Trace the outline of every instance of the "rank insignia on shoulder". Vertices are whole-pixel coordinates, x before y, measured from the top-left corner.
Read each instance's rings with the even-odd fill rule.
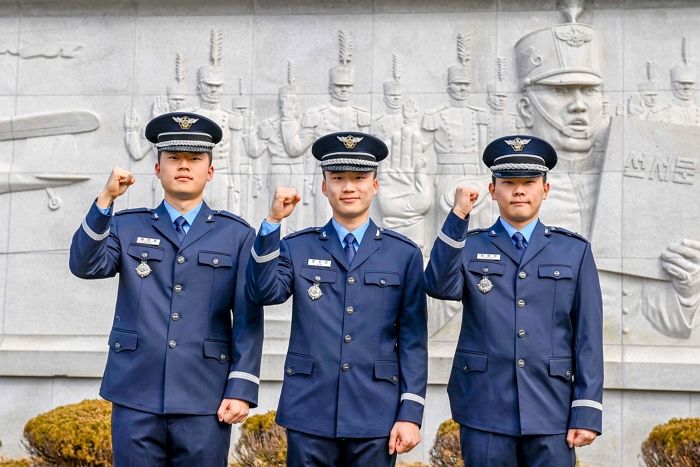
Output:
[[[501,258],[500,254],[479,253],[477,253],[477,260],[490,260],[497,261]]]
[[[308,263],[307,261],[308,266],[324,267],[329,268],[327,267],[331,267],[331,261],[329,260],[313,259],[308,259]]]
[[[493,287],[493,286],[492,282],[488,279],[489,278],[485,276],[478,282],[477,287],[481,292],[485,294],[491,291]]]
[[[152,271],[150,267],[146,261],[142,260],[140,264],[135,268],[137,274],[142,278],[144,278],[148,276]]]
[[[149,238],[145,237],[137,237],[136,243],[138,244],[151,245],[158,246],[160,243],[160,239]]]
[[[314,283],[307,291],[308,295],[311,299],[315,301],[323,296],[323,294],[318,283]]]

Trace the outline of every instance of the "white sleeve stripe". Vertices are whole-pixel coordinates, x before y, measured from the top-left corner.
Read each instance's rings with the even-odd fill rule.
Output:
[[[280,254],[280,250],[279,248],[271,253],[264,255],[260,256],[256,254],[254,247],[252,248],[251,249],[251,254],[254,260],[258,263],[262,263],[267,262],[278,257]]]
[[[448,245],[454,248],[464,248],[465,244],[466,244],[466,240],[458,241],[455,240],[446,235],[443,231],[439,231],[438,236],[438,238]]]
[[[572,408],[579,407],[588,407],[596,409],[602,411],[603,408],[601,403],[591,400],[573,400],[571,406]]]
[[[100,234],[93,231],[89,226],[85,218],[82,223],[82,227],[86,234],[91,238],[96,241],[101,241],[105,239],[109,235],[110,231],[109,226],[104,233]]]
[[[240,371],[233,371],[229,373],[228,379],[232,379],[235,378],[247,380],[259,385],[260,381],[260,379],[254,375],[252,374]]]
[[[406,400],[410,400],[418,403],[424,406],[425,404],[425,399],[422,397],[415,394],[409,393],[403,393],[402,395],[401,393],[400,401]]]

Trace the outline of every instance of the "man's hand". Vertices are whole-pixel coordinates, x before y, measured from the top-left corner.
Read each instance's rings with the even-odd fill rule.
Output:
[[[243,422],[247,418],[249,411],[249,402],[237,399],[223,399],[217,412],[218,420],[226,424],[239,423]]]
[[[597,435],[595,432],[589,430],[583,429],[569,429],[568,431],[566,440],[569,447],[572,448],[577,447],[581,447],[589,445],[596,439]]]
[[[272,205],[267,220],[273,223],[280,223],[285,218],[291,215],[296,205],[301,199],[301,197],[295,188],[278,186],[276,187]]]
[[[388,447],[390,456],[395,453],[400,454],[408,452],[420,443],[420,430],[417,424],[411,422],[401,421],[397,421],[394,425],[391,431]]]
[[[131,172],[118,167],[114,167],[102,192],[98,195],[97,202],[97,206],[103,209],[110,207],[116,198],[117,198],[126,192],[129,186],[135,183],[135,179]]]
[[[466,218],[472,210],[475,203],[479,197],[479,192],[470,187],[466,186],[460,186],[456,188],[454,201],[453,212],[462,219]]]
[[[661,255],[661,263],[664,270],[672,276],[673,285],[680,296],[686,300],[691,299],[700,295],[700,240],[684,239],[682,242],[670,245]]]

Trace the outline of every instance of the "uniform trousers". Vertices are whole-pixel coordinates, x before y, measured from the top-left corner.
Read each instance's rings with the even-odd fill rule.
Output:
[[[576,459],[574,449],[570,448],[566,442],[566,434],[513,436],[474,429],[460,425],[460,440],[462,456],[464,460],[465,467],[574,467]]]
[[[370,438],[331,438],[318,436],[293,430],[287,429],[288,452],[287,457],[287,467],[393,467],[396,462],[396,454],[388,455],[388,437]]]
[[[232,426],[219,422],[216,415],[159,415],[130,408],[117,404],[113,404],[112,415],[112,444],[115,467],[226,467]]]

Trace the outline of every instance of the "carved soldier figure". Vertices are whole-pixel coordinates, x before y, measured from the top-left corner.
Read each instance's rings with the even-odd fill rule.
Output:
[[[488,122],[488,139],[492,140],[498,137],[509,134],[514,133],[519,126],[517,115],[506,111],[506,105],[508,94],[506,86],[504,82],[506,73],[506,59],[498,56],[497,61],[498,66],[496,83],[487,85],[487,103],[489,107]]]
[[[440,211],[438,215],[442,218],[451,208],[454,197],[453,190],[458,182],[466,183],[464,178],[481,179],[484,173],[479,156],[479,152],[487,137],[488,116],[485,110],[471,106],[469,102],[471,78],[471,63],[470,36],[459,34],[457,38],[457,48],[459,63],[448,68],[448,87],[449,103],[427,112],[423,117],[422,128],[426,135],[426,146],[432,146],[435,152],[437,166],[436,187],[437,205]],[[478,218],[478,206],[473,217]],[[480,220],[476,220],[476,224],[481,225]]]
[[[229,125],[231,132],[231,177],[234,189],[234,199],[228,201],[245,217],[255,214],[257,208],[264,208],[263,204],[258,205],[263,198],[262,193],[264,189],[261,177],[262,171],[261,162],[255,149],[256,139],[256,125],[254,113],[250,108],[249,98],[242,93],[242,79],[239,78],[239,94],[232,99],[232,112],[230,116]]]
[[[401,80],[402,68],[397,54],[392,55],[392,79],[383,83],[383,101],[385,105],[385,113],[381,114],[372,120],[372,133],[385,141],[391,150],[390,141],[394,133],[400,130],[404,123],[404,118],[402,110],[403,98],[400,80]]]
[[[697,78],[695,67],[690,61],[690,53],[687,38],[683,37],[682,42],[682,63],[672,68],[670,73],[671,79],[671,88],[673,95],[673,99],[671,104],[663,113],[663,121],[674,124],[700,126],[700,108],[695,102],[695,85]]]
[[[313,141],[326,134],[341,131],[368,131],[371,123],[371,115],[366,109],[352,105],[351,98],[354,85],[354,67],[352,63],[353,42],[351,32],[339,31],[339,64],[329,70],[329,85],[330,103],[321,107],[313,108],[304,113],[300,122],[290,116],[283,116],[281,126],[285,146],[292,157],[300,156],[309,149]],[[329,218],[328,206],[320,190],[320,172],[315,161],[309,157],[305,170],[307,177],[302,196],[302,203],[311,204],[312,210],[306,212],[307,219],[302,224],[317,223]]]
[[[663,112],[669,107],[658,99],[658,87],[655,82],[653,74],[653,66],[652,62],[646,62],[647,80],[638,85],[639,92],[631,96],[628,103],[628,115],[642,120],[657,121],[663,121]]]

